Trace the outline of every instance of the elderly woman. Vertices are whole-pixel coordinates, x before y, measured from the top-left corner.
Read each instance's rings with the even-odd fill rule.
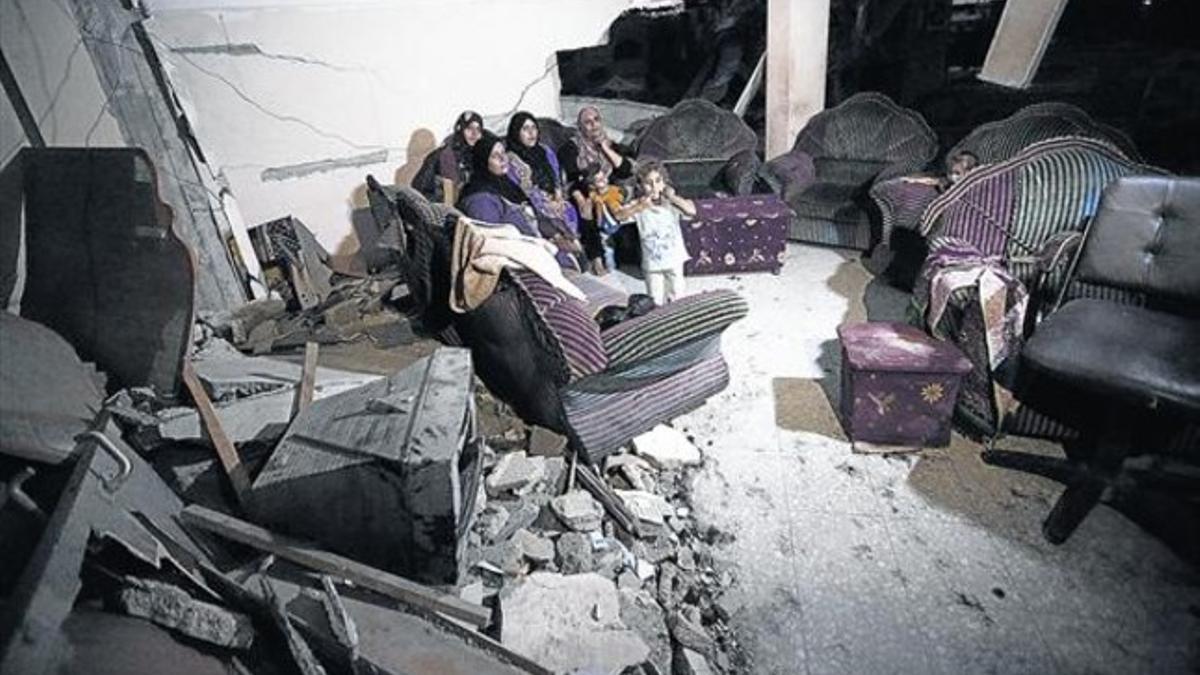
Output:
[[[523,111],[513,115],[508,126],[506,141],[509,162],[508,175],[528,196],[539,218],[556,223],[557,227],[572,236],[578,236],[578,216],[575,207],[566,201],[563,177],[556,152],[540,142],[540,130],[534,115]]]
[[[560,265],[566,268],[579,269],[574,254],[581,250],[577,239],[557,228],[554,223],[538,218],[532,203],[526,193],[509,179],[509,161],[504,142],[499,138],[487,132],[472,149],[471,179],[463,188],[459,208],[470,218],[488,223],[512,225],[527,236],[542,237],[555,243],[559,250],[558,258]]]
[[[578,131],[557,150],[567,179],[568,193],[581,214],[579,233],[588,259],[592,261],[593,271],[599,273],[603,265],[600,261],[605,254],[603,242],[604,236],[600,231],[589,202],[589,179],[598,172],[603,172],[607,182],[615,183],[632,178],[633,172],[632,150],[614,143],[608,136],[599,110],[591,105],[581,109],[577,117]]]

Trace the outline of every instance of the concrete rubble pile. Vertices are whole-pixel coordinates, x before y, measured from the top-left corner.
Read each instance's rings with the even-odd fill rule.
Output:
[[[547,442],[555,434],[539,427],[528,428],[482,390],[479,408],[481,430],[488,443],[482,460],[485,478],[475,502],[477,514],[468,542],[468,569],[462,595],[494,603],[500,618],[499,639],[507,646],[559,672],[691,673],[736,672],[747,665],[720,598],[734,582],[731,572],[715,569],[711,549],[730,535],[702,530],[692,516],[688,486],[690,475],[701,467],[704,458],[688,437],[671,427],[661,426],[635,439],[627,448],[606,458],[603,467],[588,467],[573,460],[565,438]]]

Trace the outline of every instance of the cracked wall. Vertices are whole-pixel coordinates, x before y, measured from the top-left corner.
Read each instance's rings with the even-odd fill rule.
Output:
[[[467,107],[481,112],[492,128],[500,129],[517,105],[541,115],[559,114],[555,50],[601,43],[609,24],[626,8],[661,3],[642,0],[409,0],[402,3],[276,3],[264,9],[171,9],[179,3],[152,3],[153,16],[146,24],[183,99],[199,140],[214,168],[224,173],[249,226],[290,214],[302,219],[332,253],[346,255],[358,248],[351,221],[354,209],[365,206],[364,176],[369,172],[385,182],[409,180],[425,154],[447,134],[457,114]]]
[[[125,146],[115,118],[108,110],[106,98],[76,22],[61,0],[0,0],[0,44],[29,107],[47,144],[53,146]],[[0,166],[5,165],[18,150],[28,144],[24,132],[14,116],[5,96],[6,100],[0,111]]]

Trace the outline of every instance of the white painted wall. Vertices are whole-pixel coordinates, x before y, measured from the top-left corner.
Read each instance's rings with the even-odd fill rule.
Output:
[[[124,146],[115,118],[105,108],[106,99],[77,24],[61,0],[0,0],[0,43],[14,75],[48,145],[67,146]],[[26,143],[24,132],[6,103],[0,117],[0,165],[4,164]]]
[[[147,25],[169,68],[210,164],[225,175],[249,226],[288,214],[298,216],[330,251],[345,256],[358,249],[351,225],[351,210],[365,205],[363,178],[369,172],[385,182],[409,180],[425,154],[448,133],[456,115],[467,107],[478,111],[497,129],[518,107],[542,115],[557,115],[559,82],[553,69],[555,50],[601,43],[612,20],[630,6],[663,5],[662,0],[416,0],[336,3],[293,0],[265,4],[251,0],[150,0],[154,15]],[[386,149],[386,161],[281,180],[264,180],[261,173],[268,168],[366,155]],[[258,53],[216,53],[206,48],[248,44]]]

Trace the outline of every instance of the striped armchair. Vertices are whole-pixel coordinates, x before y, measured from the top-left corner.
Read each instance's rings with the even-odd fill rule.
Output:
[[[813,117],[800,133],[790,151],[767,162],[759,174],[796,212],[789,237],[794,240],[866,250],[873,246],[869,212],[868,190],[874,183],[922,170],[937,153],[936,135],[917,112],[900,107],[882,93],[862,92]]]
[[[918,230],[936,252],[944,241],[970,245],[979,256],[997,259],[1003,270],[1027,290],[1034,307],[1057,295],[1064,279],[1072,243],[1078,244],[1079,234],[1097,209],[1102,192],[1112,182],[1125,175],[1165,173],[1159,169],[1130,160],[1118,148],[1103,141],[1080,138],[1062,138],[1038,142],[1007,160],[978,168],[930,203]],[[986,316],[976,286],[966,285],[952,293],[931,332],[958,344],[975,366],[965,380],[956,415],[965,430],[979,436],[993,437],[1002,432],[1053,437],[1064,433],[1063,428],[1028,415],[1029,408],[1014,409],[1020,414],[1006,416],[1005,381],[1016,372],[993,366],[994,347],[1004,330],[1015,331],[1014,340],[1038,317],[1030,316],[1019,326],[998,326]],[[929,286],[920,286],[914,292],[915,310],[924,318],[926,307],[922,301],[932,295]],[[932,254],[927,266],[937,261]]]
[[[1008,117],[978,126],[948,151],[944,159],[944,170],[948,170],[951,159],[964,151],[971,153],[983,164],[992,164],[1009,159],[1035,143],[1053,138],[1072,137],[1091,138],[1107,142],[1117,148],[1126,157],[1136,161],[1142,161],[1134,143],[1120,130],[1095,120],[1082,108],[1062,102],[1045,102],[1026,106]],[[869,194],[879,210],[882,226],[881,241],[888,242],[894,228],[916,229],[926,208],[939,192],[935,186],[906,180],[907,176],[875,182]]]
[[[471,349],[476,371],[491,392],[510,405],[521,418],[568,436],[572,447],[592,462],[598,462],[634,437],[656,425],[695,408],[728,385],[728,371],[719,347],[722,331],[747,313],[746,301],[731,291],[723,290],[693,295],[601,331],[585,304],[571,298],[527,270],[506,270],[495,293],[477,309],[456,316],[455,326],[465,345]]]

